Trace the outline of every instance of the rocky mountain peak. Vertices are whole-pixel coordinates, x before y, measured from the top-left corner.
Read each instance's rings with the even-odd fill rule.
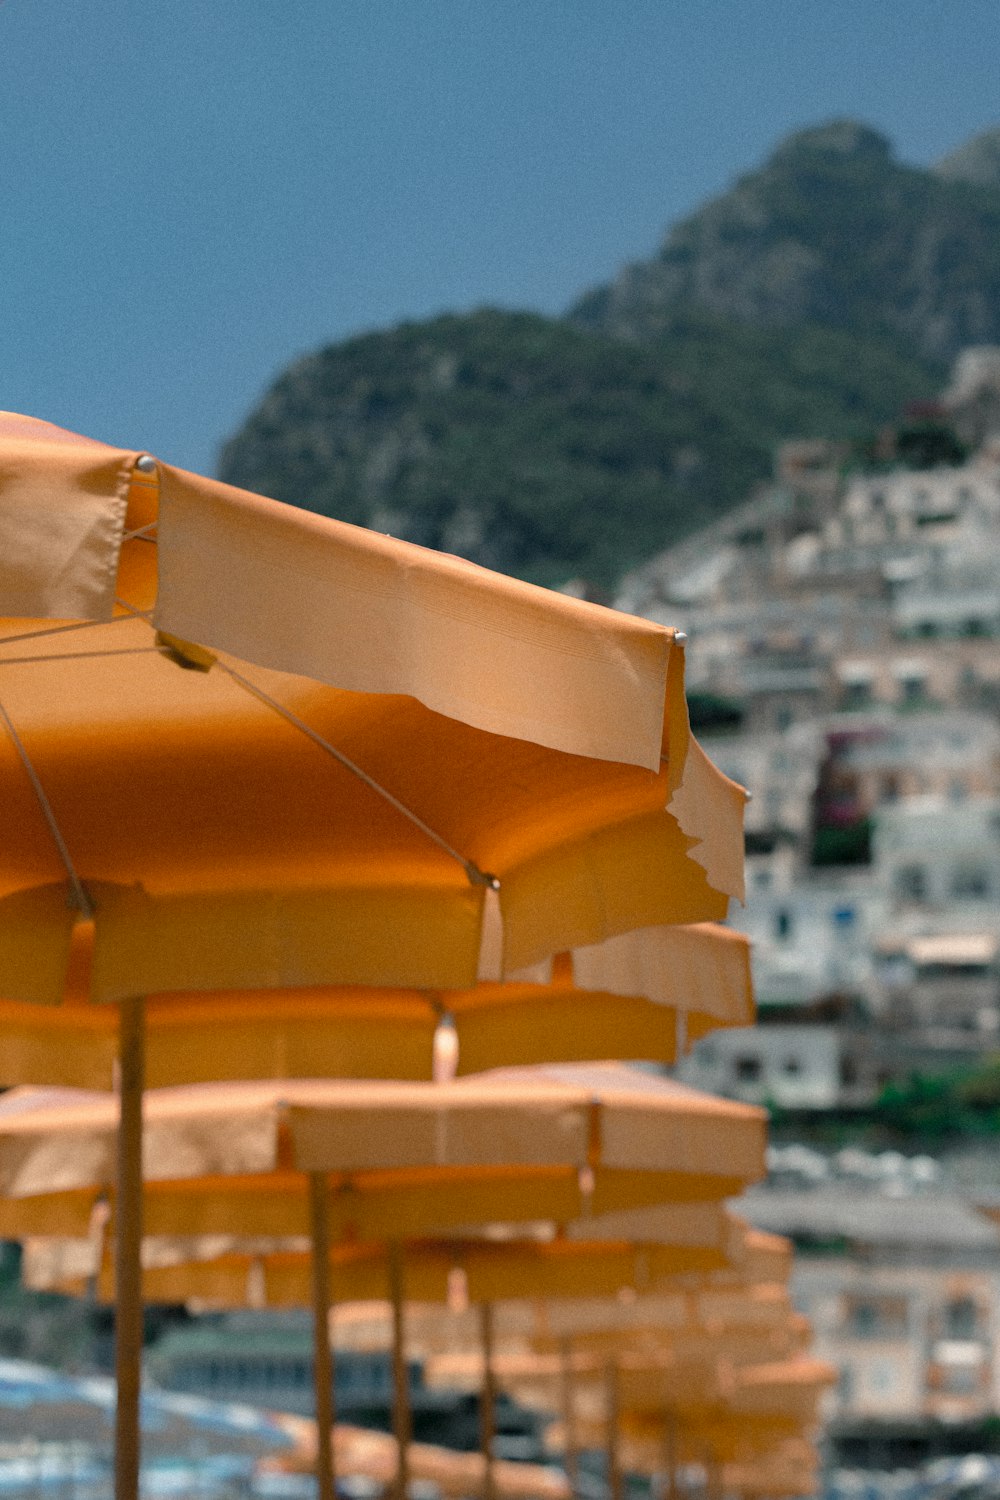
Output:
[[[984,187],[1000,188],[1000,127],[996,127],[975,136],[939,161],[932,170],[939,176],[954,181],[961,181]]]
[[[569,315],[589,328],[644,342],[664,337],[678,318],[695,311],[764,328],[810,325],[880,335],[935,361],[951,361],[964,346],[1000,343],[1000,130],[979,136],[932,171],[903,165],[893,158],[890,142],[882,133],[853,120],[836,120],[788,136],[765,163],[674,227],[655,256],[624,268],[614,280],[584,297]],[[976,180],[982,191],[971,195],[965,183]]]
[[[892,156],[891,140],[880,132],[860,122],[848,119],[837,119],[818,126],[807,128],[794,133],[781,142],[771,157],[771,163],[786,162],[806,154],[825,153],[831,156],[865,158],[869,160],[889,162]]]

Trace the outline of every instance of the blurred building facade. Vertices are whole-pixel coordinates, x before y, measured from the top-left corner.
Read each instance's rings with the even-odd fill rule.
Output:
[[[624,580],[619,604],[685,628],[692,713],[716,763],[753,793],[747,817],[749,901],[729,919],[754,937],[755,979],[764,1027],[759,1036],[712,1038],[688,1064],[690,1079],[750,1099],[819,1110],[872,1100],[888,1080],[916,1069],[931,1071],[1000,1043],[1000,416],[994,381],[1000,349],[963,354],[931,422],[881,437],[864,464],[841,445],[824,441],[788,443],[778,454],[774,480],[712,528],[654,559]]]

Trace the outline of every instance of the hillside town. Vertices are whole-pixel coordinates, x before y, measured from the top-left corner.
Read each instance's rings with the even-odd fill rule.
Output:
[[[842,1370],[828,1407],[838,1461],[889,1470],[955,1450],[954,1431],[1000,1415],[1000,1233],[987,1211],[1000,1195],[1000,1153],[952,1141],[940,1152],[917,1134],[899,1150],[837,1145],[852,1122],[871,1121],[887,1091],[982,1068],[1000,1045],[1000,348],[963,352],[940,402],[921,405],[859,461],[846,445],[823,441],[787,443],[778,451],[774,480],[707,533],[663,554],[625,580],[619,604],[685,628],[693,709],[716,763],[754,794],[747,816],[748,902],[730,921],[751,936],[760,1025],[717,1033],[696,1046],[683,1068],[688,1081],[734,1097],[771,1104],[778,1128],[769,1186],[750,1195],[754,1221],[797,1241],[797,1300],[817,1328],[817,1350]]]

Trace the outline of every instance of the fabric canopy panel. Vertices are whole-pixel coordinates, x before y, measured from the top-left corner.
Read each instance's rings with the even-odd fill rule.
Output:
[[[684,1200],[684,1193],[709,1198],[717,1186],[725,1192],[733,1179],[694,1175],[597,1170],[592,1193],[580,1185],[578,1168],[469,1168],[331,1175],[327,1185],[326,1208],[332,1234],[347,1237],[404,1237],[487,1222],[499,1211],[512,1223],[572,1222],[596,1208],[598,1221],[606,1210],[637,1201]],[[143,1195],[146,1232],[154,1236],[246,1235],[252,1233],[281,1238],[309,1232],[309,1201],[303,1174],[279,1171],[265,1178],[259,1175],[211,1176],[181,1184],[148,1184]],[[96,1208],[106,1200],[107,1188],[97,1187],[0,1200],[0,1236],[13,1239],[29,1235],[88,1235]]]
[[[153,464],[143,473],[132,456],[9,418],[0,437],[0,609],[0,700],[7,729],[0,747],[0,785],[13,831],[0,860],[0,993],[9,999],[56,1000],[63,994],[73,916],[65,895],[97,923],[90,993],[105,1000],[140,993],[364,983],[460,987],[641,925],[718,919],[742,888],[742,791],[713,769],[688,733],[681,653],[670,631]],[[45,549],[48,514],[56,518],[51,555]]]
[[[482,1454],[461,1452],[416,1442],[408,1447],[409,1478],[433,1485],[442,1495],[459,1500],[483,1492],[485,1463]],[[351,1476],[363,1475],[382,1485],[391,1485],[397,1476],[397,1450],[393,1438],[377,1431],[338,1424],[333,1431],[336,1473]],[[491,1480],[497,1500],[572,1500],[571,1489],[564,1475],[553,1467],[510,1461],[493,1461]],[[315,1462],[315,1424],[301,1420],[298,1425],[299,1449],[273,1466],[283,1472],[311,1472]]]
[[[524,1297],[610,1297],[624,1291],[649,1291],[679,1277],[713,1270],[740,1257],[741,1225],[720,1218],[714,1233],[705,1233],[701,1244],[689,1242],[695,1237],[681,1232],[679,1242],[639,1245],[611,1241],[523,1240],[496,1242],[483,1239],[409,1242],[405,1252],[404,1295],[409,1302],[446,1304],[456,1296],[456,1272],[461,1294],[473,1303],[494,1303]],[[206,1259],[183,1259],[184,1245],[179,1241],[161,1246],[160,1263],[144,1268],[145,1300],[163,1303],[191,1302],[203,1307],[307,1307],[311,1296],[310,1256],[305,1250],[269,1248],[263,1241],[250,1250],[229,1251]],[[95,1261],[80,1242],[29,1241],[24,1270],[25,1284],[37,1290],[56,1290],[82,1295],[94,1286]],[[329,1274],[334,1296],[360,1302],[383,1300],[388,1296],[391,1270],[384,1245],[344,1244],[332,1251]],[[97,1290],[107,1300],[114,1298],[113,1269],[105,1258],[97,1278]],[[189,1248],[195,1256],[204,1248],[193,1243]]]
[[[445,1084],[313,1082],[205,1085],[153,1093],[145,1101],[144,1157],[146,1229],[152,1235],[308,1233],[305,1174],[325,1176],[333,1222],[349,1233],[420,1233],[441,1225],[527,1219],[562,1221],[646,1204],[725,1198],[764,1174],[764,1113],[617,1065],[503,1071]],[[56,1098],[14,1090],[0,1105],[0,1232],[85,1234],[93,1203],[112,1183],[117,1107],[109,1096]]]
[[[98,443],[30,418],[0,412],[0,615],[67,620],[110,621],[121,595],[138,608],[153,605],[157,628],[264,666],[358,692],[409,695],[441,714],[486,730],[582,755],[658,767],[669,633],[650,622],[545,591],[463,561],[345,523],[328,520],[159,463]]]
[[[0,739],[0,783],[11,829],[0,855],[0,990],[7,999],[56,1001],[64,994],[75,913],[67,901],[66,864],[24,765],[22,750],[37,775],[96,931],[89,994],[98,999],[189,990],[296,988],[335,983],[457,988],[530,965],[554,952],[599,942],[634,927],[719,919],[739,890],[740,814],[727,789],[721,842],[732,845],[733,867],[723,889],[712,886],[693,835],[669,810],[671,765],[656,773],[544,750],[430,715],[413,700],[342,693],[302,681],[233,668],[271,701],[263,703],[218,664],[206,673],[186,671],[156,643],[145,620],[127,620],[62,639],[23,640],[8,622],[0,646],[0,701],[19,739]],[[346,755],[365,780],[323,748]]]
[[[817,1492],[819,1460],[815,1439],[806,1429],[785,1423],[780,1429],[753,1427],[742,1428],[737,1418],[729,1417],[722,1423],[678,1428],[673,1447],[676,1464],[709,1471],[724,1496],[733,1493],[741,1497],[763,1496],[798,1500]],[[626,1430],[619,1439],[621,1464],[631,1471],[653,1475],[663,1474],[665,1444],[662,1435],[641,1436]],[[588,1435],[599,1442],[603,1432],[602,1424],[596,1424]],[[556,1428],[550,1431],[555,1447],[561,1446],[562,1434]]]
[[[505,983],[483,983],[468,990],[416,990],[345,987],[288,991],[277,1006],[271,991],[159,996],[146,1001],[146,1071],[149,1088],[228,1079],[345,1077],[429,1079],[434,1074],[435,1037],[443,1015],[454,1029],[456,1071],[470,1074],[491,1066],[624,1056],[674,1062],[680,1022],[686,1035],[720,1027],[752,1024],[754,1009],[747,938],[716,924],[639,929],[548,962]],[[54,1008],[0,1000],[0,1028],[5,1039],[0,1074],[16,1082],[98,1089],[112,1087],[119,1043],[118,1007],[75,1003]]]
[[[561,1340],[558,1353],[538,1352],[521,1344],[495,1354],[492,1367],[499,1383],[529,1405],[558,1407],[567,1368],[576,1384],[603,1379],[608,1357],[616,1358],[627,1403],[638,1407],[647,1391],[652,1398],[657,1376],[665,1372],[690,1385],[703,1377],[705,1367],[767,1365],[805,1353],[811,1345],[812,1330],[807,1320],[791,1312],[784,1324],[773,1328],[712,1330],[692,1324],[681,1330],[647,1329],[648,1337],[638,1339],[620,1334],[606,1340]],[[475,1390],[482,1384],[483,1359],[472,1338],[464,1346],[429,1356],[425,1365],[425,1381],[435,1386]],[[636,1383],[636,1400],[628,1397],[628,1380]],[[666,1404],[663,1394],[656,1394],[654,1404]],[[648,1305],[656,1300],[648,1297],[639,1300]],[[454,1319],[448,1329],[454,1339]]]
[[[495,1309],[495,1336],[498,1342],[512,1340],[539,1353],[560,1353],[571,1339],[575,1348],[602,1352],[651,1343],[654,1347],[690,1336],[695,1339],[744,1336],[767,1339],[797,1323],[787,1288],[793,1249],[786,1239],[743,1226],[738,1265],[684,1282],[667,1292],[615,1298],[515,1301]],[[448,1319],[411,1317],[411,1338],[427,1357],[459,1348],[478,1350],[478,1330],[472,1318],[450,1311]],[[384,1343],[387,1312],[380,1321],[376,1310],[358,1311],[353,1321],[365,1330],[363,1347],[379,1347]],[[632,1208],[629,1216],[633,1226],[642,1226],[643,1210]]]
[[[307,1235],[270,1238],[260,1235],[147,1236],[143,1243],[143,1264],[149,1271],[228,1258],[233,1264],[252,1266],[271,1256],[289,1263],[312,1250]],[[734,1219],[719,1202],[709,1202],[675,1203],[663,1208],[643,1243],[669,1246],[677,1250],[709,1251],[712,1262],[742,1263],[747,1227]],[[24,1283],[36,1290],[69,1290],[102,1273],[106,1236],[100,1229],[100,1216],[96,1216],[89,1238],[35,1237],[24,1239]],[[440,1240],[446,1239],[450,1247],[457,1243],[499,1245],[510,1260],[523,1240],[533,1246],[550,1243],[558,1235],[570,1240],[604,1244],[629,1242],[626,1237],[609,1234],[602,1215],[588,1215],[559,1226],[550,1221],[509,1222],[472,1233],[458,1225],[436,1231],[426,1244],[434,1265],[440,1265]],[[340,1259],[344,1262],[381,1260],[382,1250],[373,1245],[366,1248],[352,1238]],[[17,1200],[28,1208],[35,1200]]]

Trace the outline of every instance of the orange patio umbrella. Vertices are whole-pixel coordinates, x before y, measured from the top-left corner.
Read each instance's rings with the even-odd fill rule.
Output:
[[[1,992],[11,999],[61,999],[71,934],[82,913],[95,923],[92,997],[335,983],[467,986],[482,968],[502,973],[640,925],[724,916],[727,898],[741,890],[740,791],[713,769],[690,738],[683,698],[683,655],[670,632],[397,541],[317,517],[18,418],[0,426],[0,648],[0,683],[6,732],[0,770],[14,829],[0,866]]]
[[[120,1003],[119,1265],[117,1495],[132,1500],[138,1478],[140,1159],[144,997],[155,994],[304,989],[332,984],[464,987],[644,924],[716,920],[741,889],[741,792],[713,769],[689,734],[675,635],[371,533],[320,519],[19,416],[0,417],[0,790],[11,824],[0,854],[0,993],[11,1005],[81,996]],[[19,1082],[13,1051],[5,1081]]]
[[[445,1496],[459,1500],[482,1491],[486,1488],[486,1466],[482,1454],[459,1452],[427,1444],[412,1443],[407,1453],[410,1478],[432,1484]],[[384,1433],[338,1424],[333,1431],[338,1474],[363,1475],[388,1486],[396,1483],[399,1456],[393,1439]],[[498,1460],[492,1465],[492,1486],[498,1500],[573,1500],[565,1475],[550,1466]],[[309,1472],[315,1467],[316,1433],[315,1423],[300,1420],[295,1423],[299,1444],[297,1451],[276,1460],[268,1467],[279,1472]]]
[[[636,1203],[720,1201],[764,1171],[764,1123],[762,1111],[696,1093],[669,1080],[609,1065],[504,1071],[442,1084],[371,1083],[328,1081],[207,1085],[151,1093],[146,1099],[144,1222],[153,1236],[183,1237],[308,1234],[314,1254],[275,1256],[267,1271],[272,1301],[313,1301],[320,1412],[329,1408],[329,1350],[326,1336],[331,1236],[375,1234],[391,1241],[448,1225],[559,1217],[571,1220],[589,1211],[588,1228],[614,1235],[618,1208]],[[32,1097],[14,1094],[0,1109],[0,1187],[10,1196],[0,1204],[0,1230],[19,1237],[43,1231],[85,1235],[97,1200],[110,1189],[116,1118],[113,1098],[99,1095],[30,1108]],[[571,1241],[547,1251],[535,1246],[515,1275],[547,1273],[557,1288],[567,1287],[582,1254]],[[710,1227],[708,1239],[691,1236],[653,1275],[723,1263],[720,1229]],[[337,1284],[351,1299],[371,1295],[345,1279],[367,1269],[358,1256],[335,1266]],[[160,1298],[169,1269],[151,1267],[145,1277],[146,1295]],[[608,1273],[616,1287],[640,1272],[625,1258]],[[202,1283],[231,1271],[232,1257],[201,1267]],[[397,1252],[388,1261],[399,1320],[401,1271]],[[446,1291],[452,1263],[439,1256],[431,1273]],[[489,1276],[495,1263],[482,1246],[477,1277]],[[237,1297],[243,1299],[248,1272],[237,1270]],[[406,1449],[406,1415],[401,1407],[399,1448]],[[607,1276],[596,1287],[588,1281],[581,1291],[607,1290]],[[271,1292],[271,1280],[284,1276],[284,1291]]]
[[[622,1288],[637,1290],[664,1285],[679,1276],[715,1269],[741,1253],[739,1227],[700,1204],[696,1216],[705,1227],[693,1232],[682,1210],[677,1216],[677,1239],[640,1245],[616,1240],[585,1239],[587,1220],[576,1226],[577,1237],[538,1237],[503,1241],[445,1236],[406,1242],[402,1264],[406,1302],[446,1304],[456,1296],[456,1273],[460,1278],[461,1298],[475,1304],[510,1301],[529,1287],[546,1296],[613,1296]],[[312,1251],[308,1242],[221,1237],[171,1237],[148,1240],[143,1288],[148,1302],[176,1304],[187,1302],[202,1309],[289,1308],[312,1305]],[[31,1289],[114,1298],[113,1266],[90,1241],[55,1239],[27,1239],[23,1264],[23,1283]],[[392,1245],[384,1242],[333,1245],[329,1253],[331,1281],[338,1294],[358,1303],[394,1298]]]
[[[812,1336],[807,1321],[793,1312],[781,1282],[754,1284],[753,1276],[787,1278],[789,1243],[745,1229],[743,1251],[734,1269],[705,1276],[676,1278],[677,1291],[641,1296],[623,1289],[615,1298],[539,1301],[497,1309],[497,1338],[506,1349],[494,1359],[493,1378],[527,1405],[560,1411],[567,1471],[575,1474],[578,1397],[581,1385],[591,1418],[608,1437],[609,1471],[616,1486],[620,1480],[618,1408],[662,1406],[666,1414],[663,1451],[669,1455],[668,1472],[674,1469],[671,1401],[717,1393],[720,1375],[742,1365],[771,1363],[800,1355]],[[426,1347],[431,1351],[425,1373],[431,1383],[473,1385],[480,1382],[481,1357],[468,1330],[451,1321],[437,1344],[434,1329],[424,1330]],[[729,1304],[724,1320],[712,1301],[722,1286]],[[743,1280],[744,1309],[733,1303],[738,1279]],[[632,1215],[637,1220],[657,1211],[646,1209]]]
[[[800,1356],[774,1364],[734,1369],[721,1364],[711,1376],[676,1371],[672,1380],[637,1368],[624,1374],[617,1362],[609,1362],[603,1415],[574,1418],[575,1428],[585,1442],[599,1443],[607,1433],[613,1476],[621,1463],[655,1472],[664,1470],[673,1485],[678,1465],[703,1462],[709,1471],[728,1461],[760,1460],[761,1454],[791,1440],[806,1440],[815,1429],[821,1395],[836,1380],[836,1370],[824,1362]],[[550,1430],[553,1441],[565,1443],[565,1433],[557,1426]]]
[[[742,1254],[742,1229],[710,1204],[678,1205],[673,1239],[641,1245],[595,1239],[475,1240],[441,1239],[407,1244],[405,1264],[383,1245],[336,1246],[331,1257],[331,1277],[339,1294],[361,1302],[391,1297],[393,1306],[393,1355],[397,1400],[404,1388],[405,1372],[402,1326],[402,1301],[447,1303],[454,1300],[458,1275],[462,1297],[478,1305],[483,1354],[483,1447],[487,1462],[484,1490],[493,1495],[493,1415],[496,1385],[492,1347],[493,1305],[532,1293],[545,1297],[612,1296],[624,1289],[641,1292],[668,1284],[677,1277],[717,1267]],[[173,1241],[146,1242],[152,1252],[144,1278],[145,1296],[155,1302],[193,1301],[200,1307],[295,1307],[309,1305],[313,1283],[310,1257],[303,1246],[253,1244],[228,1250],[213,1244]],[[96,1285],[90,1275],[100,1258],[74,1256],[74,1242],[28,1242],[24,1264],[25,1283],[36,1288],[81,1294]],[[408,1418],[397,1410],[398,1471],[401,1494],[408,1472]],[[109,1265],[98,1267],[97,1292],[107,1297],[114,1293]],[[601,1222],[584,1220],[574,1227],[579,1235],[598,1233]]]
[[[147,999],[145,1009],[145,1076],[149,1089],[208,1081],[325,1077],[418,1079],[478,1072],[491,1067],[619,1056],[673,1063],[688,1045],[711,1029],[752,1024],[755,1015],[747,938],[723,926],[705,923],[639,929],[549,959],[505,980],[462,989],[343,986],[301,988],[283,992],[278,1005],[272,991],[159,995]],[[4,1075],[25,1084],[54,1084],[83,1089],[111,1089],[119,1057],[119,1007],[84,1004],[41,1006],[0,1000],[0,1032],[4,1039]]]

